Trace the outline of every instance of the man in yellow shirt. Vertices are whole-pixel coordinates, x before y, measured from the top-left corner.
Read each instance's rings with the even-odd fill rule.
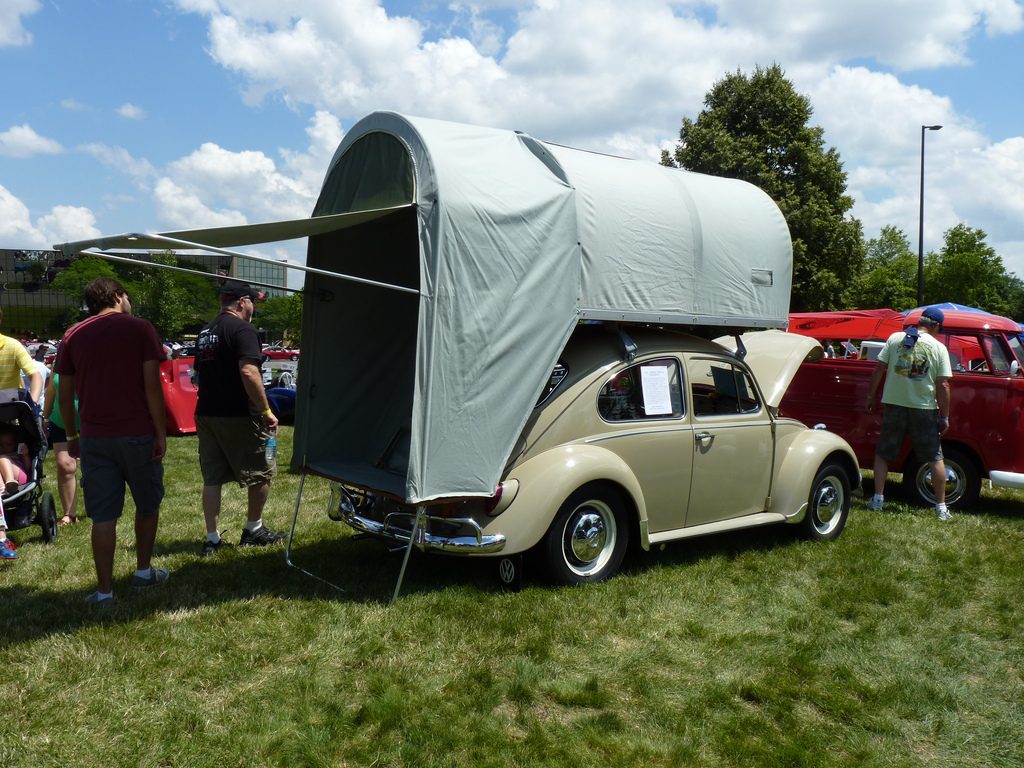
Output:
[[[17,340],[0,334],[0,389],[18,389],[22,387],[21,373],[24,372],[30,383],[30,392],[34,407],[38,413],[38,403],[42,394],[43,378],[23,345]],[[0,556],[4,559],[15,559],[17,555],[13,542],[7,538],[7,524],[0,504]],[[0,309],[0,324],[3,317],[2,309]]]

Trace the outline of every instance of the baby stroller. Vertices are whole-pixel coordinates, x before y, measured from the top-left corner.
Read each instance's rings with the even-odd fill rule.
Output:
[[[43,467],[47,449],[47,443],[38,411],[29,401],[30,395],[24,390],[0,390],[0,421],[17,426],[20,441],[26,445],[31,463],[26,472],[27,480],[16,492],[3,495],[2,503],[8,531],[21,529],[33,525],[41,526],[43,542],[50,543],[55,540],[57,533],[57,518],[54,498],[51,493],[42,491]]]

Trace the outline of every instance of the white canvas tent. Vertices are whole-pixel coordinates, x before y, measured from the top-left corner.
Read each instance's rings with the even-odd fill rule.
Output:
[[[311,220],[262,225],[262,234],[246,228],[171,233],[173,242],[221,247],[309,234],[294,467],[381,491],[417,504],[439,498],[492,494],[514,444],[571,331],[583,319],[746,328],[785,328],[791,284],[792,254],[788,229],[778,207],[753,185],[547,144],[520,133],[380,112],[369,115],[351,128],[334,155]],[[120,245],[117,237],[64,246],[143,247],[137,234],[131,245]],[[158,238],[152,247],[168,248],[168,239]]]

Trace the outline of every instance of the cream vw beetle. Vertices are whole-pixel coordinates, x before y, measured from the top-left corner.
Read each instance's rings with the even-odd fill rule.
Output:
[[[781,522],[796,524],[811,540],[839,537],[848,519],[852,487],[859,487],[860,477],[854,452],[842,438],[777,415],[777,406],[798,365],[822,350],[813,340],[772,330],[741,335],[738,354],[725,345],[675,331],[580,326],[571,338],[513,452],[495,497],[460,501],[430,507],[418,537],[420,548],[432,551],[505,558],[535,549],[555,583],[574,584],[603,580],[618,569],[631,540],[644,547],[689,537]],[[415,514],[412,507],[348,488],[342,506],[343,517],[353,528],[396,542],[408,542]],[[498,572],[505,580],[519,577],[516,559],[506,559]]]

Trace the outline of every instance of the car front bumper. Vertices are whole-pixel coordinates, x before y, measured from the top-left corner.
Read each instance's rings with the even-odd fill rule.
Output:
[[[1024,474],[1013,472],[994,470],[989,471],[989,479],[993,486],[1019,489],[1024,487]]]

